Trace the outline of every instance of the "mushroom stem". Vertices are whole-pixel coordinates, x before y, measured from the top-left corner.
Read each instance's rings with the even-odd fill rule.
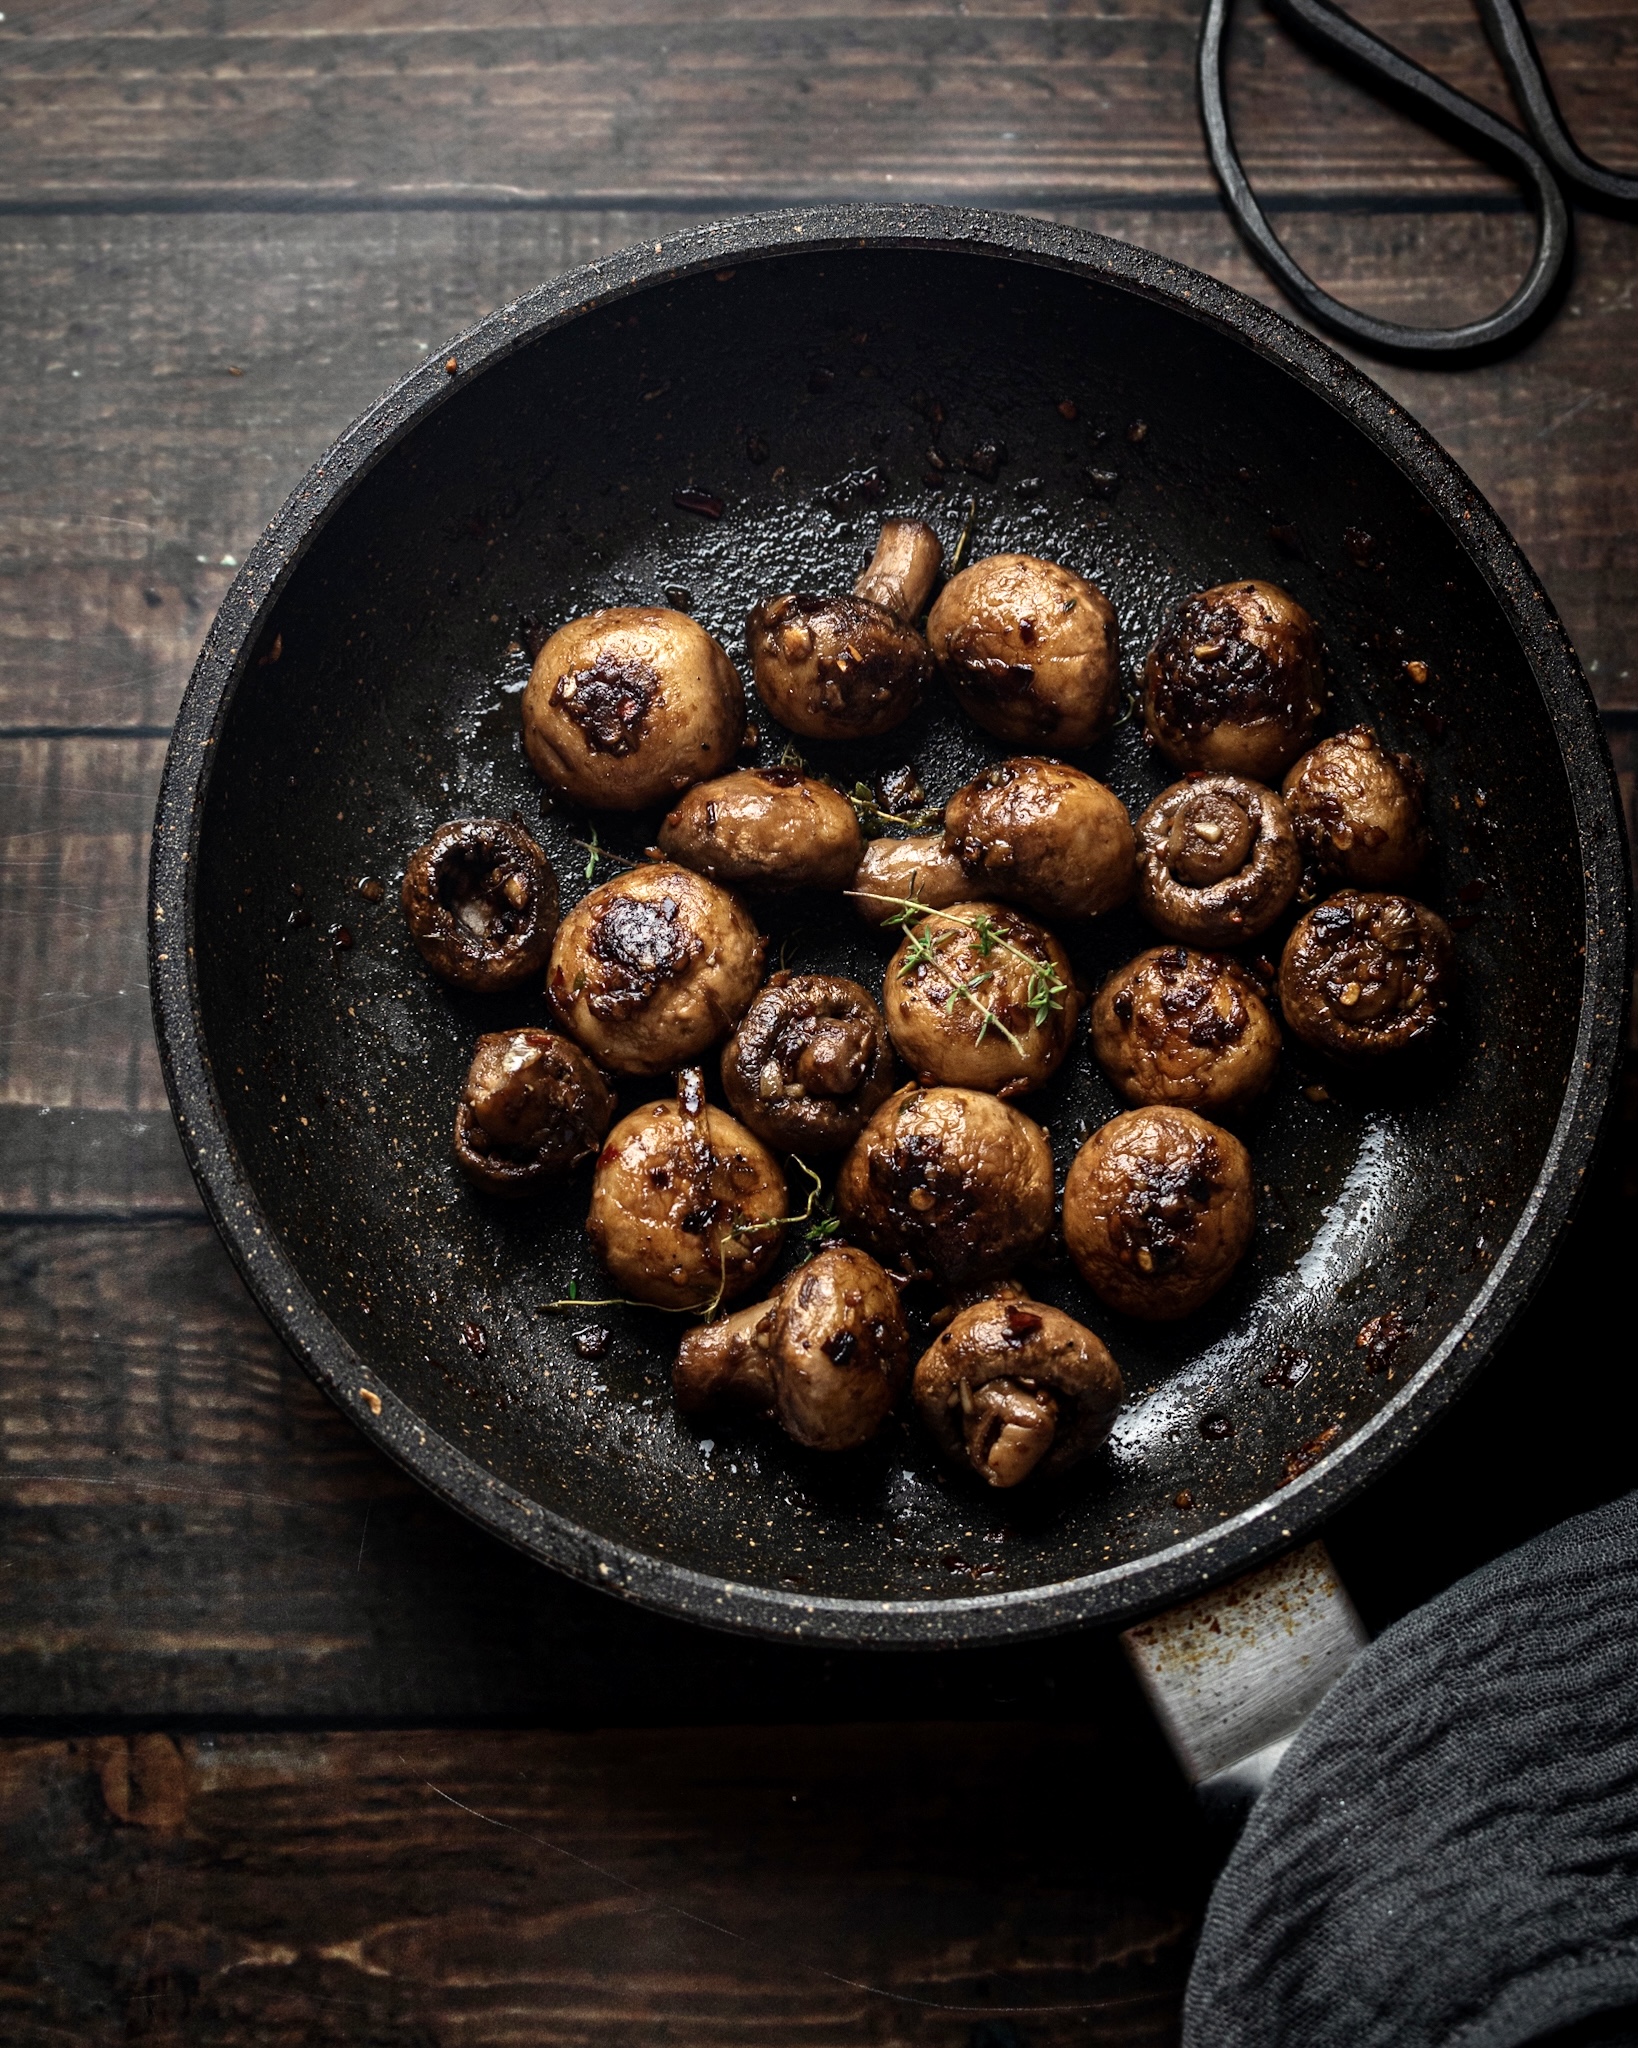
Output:
[[[767,1339],[776,1297],[690,1331],[682,1341],[674,1369],[674,1391],[679,1409],[686,1414],[694,1414],[724,1399],[742,1403],[769,1417],[775,1412],[774,1382]]]
[[[990,1380],[970,1394],[965,1380],[961,1383],[963,1435],[968,1458],[975,1472],[995,1488],[1016,1486],[1031,1473],[1053,1444],[1057,1429],[1058,1404],[1051,1391],[1006,1377]]]
[[[903,624],[911,623],[923,614],[942,561],[942,546],[936,534],[923,522],[906,519],[884,521],[871,562],[855,583],[854,594],[884,608]]]

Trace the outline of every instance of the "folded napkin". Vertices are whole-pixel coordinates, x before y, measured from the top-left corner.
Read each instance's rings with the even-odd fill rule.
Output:
[[[1513,2048],[1550,2041],[1554,2048],[1638,2048],[1638,1494],[1557,1527],[1455,1586],[1384,1633],[1331,1690],[1279,1765],[1220,1878],[1204,1924],[1185,2003],[1184,2048]]]

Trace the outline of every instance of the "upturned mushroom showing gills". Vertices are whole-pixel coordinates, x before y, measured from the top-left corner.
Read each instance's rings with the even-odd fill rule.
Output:
[[[1212,770],[1272,782],[1309,745],[1327,698],[1321,642],[1311,617],[1286,591],[1271,583],[1249,579],[1220,585],[1187,598],[1172,611],[1147,659],[1144,675],[1144,709],[1148,733],[1164,755],[1180,768]]]
[[[726,886],[781,890],[808,888],[837,890],[849,887],[863,854],[863,843],[854,806],[832,786],[795,769],[776,766],[743,770],[693,787],[662,823],[657,845],[666,856]]]
[[[585,615],[559,628],[540,649],[522,697],[523,738],[530,761],[547,784],[587,807],[630,811],[669,801],[694,783],[720,773],[733,761],[745,729],[745,700],[738,675],[722,646],[686,614],[664,608],[620,606]]]
[[[596,1154],[610,1120],[614,1101],[600,1073],[577,1047],[556,1033],[532,1027],[480,1037],[457,1112],[453,1145],[458,1163],[471,1182],[483,1191],[507,1197],[527,1195]]]
[[[976,885],[976,892],[1006,898],[1047,917],[1092,917],[1114,909],[1131,895],[1135,874],[1135,840],[1126,807],[1106,786],[1081,770],[1050,759],[1025,756],[994,763],[953,794],[946,807],[944,843]]]
[[[1166,937],[1192,944],[1225,945],[1255,938],[1275,923],[1298,893],[1302,865],[1290,814],[1278,794],[1262,785],[1234,775],[1203,775],[1173,784],[1151,803],[1138,821],[1138,908]]]
[[[610,1133],[597,1162],[586,1229],[591,1243],[623,1295],[667,1308],[710,1310],[749,1291],[776,1258],[782,1240],[787,1190],[780,1165],[758,1139],[730,1116],[707,1105],[700,1071],[688,1068],[680,1075],[677,1100],[652,1102],[624,1117]]]
[[[985,730],[1014,746],[1061,749],[1088,746],[1110,730],[1118,706],[1117,627],[1113,609],[1099,588],[1059,564],[1019,554],[1001,554],[978,561],[949,580],[928,617],[928,643],[941,674],[968,715]]]
[[[1093,1133],[1072,1164],[1063,1193],[1063,1231],[1071,1256],[1088,1286],[1110,1307],[1145,1320],[1176,1320],[1198,1307],[1227,1281],[1249,1245],[1255,1222],[1249,1154],[1237,1138],[1183,1107],[1159,1106],[1126,1111]]]
[[[519,823],[493,819],[462,819],[443,824],[409,859],[401,888],[401,905],[419,953],[432,971],[454,986],[476,993],[500,992],[537,978],[544,968],[558,923],[558,884],[546,855]]]
[[[1072,1042],[1081,1003],[1068,956],[1054,935],[1016,910],[1000,904],[973,901],[913,917],[888,968],[884,985],[884,1006],[893,1046],[925,1087],[938,1084],[987,1090],[1008,1097],[1042,1086],[1060,1066]]]
[[[1282,954],[1278,988],[1287,1027],[1306,1045],[1346,1060],[1370,1060],[1426,1042],[1438,1029],[1455,988],[1456,973],[1452,936],[1442,917],[1405,895],[1345,889],[1314,908],[1294,927]]]
[[[1147,951],[1108,978],[1093,1004],[1091,1023],[1094,1051],[1109,1079],[1128,1102],[1139,1105],[1174,1104],[1211,1116],[1234,1116],[1248,1110],[1267,1088],[1278,1063],[1280,1032],[1254,979],[1237,961],[1172,945]]]
[[[992,1488],[1009,1489],[1027,1480],[1039,1484],[1061,1477],[1107,1440],[1125,1392],[1120,1368],[1100,1338],[1062,1311],[1012,1290],[962,1308],[918,1361],[913,1380],[914,1398],[923,1422],[946,1459],[971,1471]]]
[[[764,1141],[786,1152],[819,1157],[847,1149],[893,1089],[894,1060],[885,1021],[874,999],[861,984],[837,975],[776,972],[754,999],[722,1054],[722,1083],[735,1114]]]
[[[678,1408],[688,1415],[720,1405],[742,1405],[776,1420],[796,1442],[821,1451],[857,1449],[873,1437],[897,1401],[908,1375],[909,1337],[895,1284],[871,1256],[851,1246],[826,1248],[791,1274],[772,1298],[687,1334],[682,1343],[672,1376]]]
[[[875,737],[896,727],[914,710],[931,667],[926,644],[915,627],[941,563],[942,547],[932,530],[916,520],[890,520],[884,524],[874,557],[848,596],[817,596],[795,591],[762,602],[749,615],[746,631],[756,689],[767,710],[785,727],[808,738],[843,740]]]
[[[874,839],[866,845],[849,894],[856,910],[867,923],[878,926],[899,915],[908,900],[941,909],[971,894],[973,884],[965,869],[948,849],[940,833]]]
[[[1054,1192],[1051,1152],[1041,1127],[996,1096],[968,1089],[911,1087],[900,1091],[877,1111],[844,1162],[835,1192],[843,1227],[885,1260],[910,1271],[929,1273],[951,1287],[969,1287],[1008,1273],[1040,1248],[1052,1227]]]
[[[1322,873],[1365,888],[1389,889],[1408,881],[1424,859],[1429,841],[1423,818],[1424,776],[1412,756],[1383,750],[1371,728],[1360,726],[1321,741],[1292,767],[1284,783],[1284,794],[1303,853]]]
[[[546,990],[559,1022],[603,1067],[623,1075],[659,1075],[696,1058],[725,1035],[744,1013],[759,983],[765,943],[748,914],[726,890],[685,868],[658,862],[637,868],[593,889],[564,919],[551,950]]]

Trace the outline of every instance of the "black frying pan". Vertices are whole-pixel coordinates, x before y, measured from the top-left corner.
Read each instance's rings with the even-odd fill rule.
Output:
[[[647,1604],[726,1626],[852,1643],[966,1642],[1134,1615],[1289,1543],[1392,1457],[1480,1364],[1536,1283],[1571,1210],[1615,1076],[1626,984],[1626,874],[1619,809],[1591,698],[1549,604],[1499,522],[1462,474],[1380,390],[1304,332],[1215,282],[1143,252],[1039,221],[932,209],[829,209],[728,223],[579,271],[487,320],[359,420],[301,485],[239,574],[199,660],[171,746],[154,839],[152,952],[159,1036],[176,1113],[205,1199],[249,1284],[285,1340],[363,1430],[442,1496],[539,1559]],[[584,1175],[535,1206],[505,1210],[468,1192],[448,1155],[453,1103],[477,1033],[545,1017],[541,1001],[455,997],[423,972],[395,908],[404,855],[447,815],[522,812],[580,894],[593,821],[547,804],[519,748],[520,622],[675,594],[736,653],[748,605],[778,589],[848,587],[885,511],[919,513],[953,543],[973,501],[976,553],[1019,547],[1087,572],[1116,603],[1131,675],[1172,597],[1239,573],[1282,581],[1316,614],[1330,642],[1337,726],[1363,716],[1426,763],[1439,850],[1422,890],[1458,927],[1466,994],[1447,1056],[1431,1070],[1338,1083],[1289,1059],[1251,1139],[1262,1193],[1257,1245],[1226,1294],[1178,1327],[1138,1327],[1101,1310],[1065,1267],[1028,1278],[1106,1336],[1134,1395],[1107,1451],[1069,1492],[1041,1503],[991,1498],[940,1472],[909,1421],[864,1454],[828,1461],[756,1428],[681,1425],[667,1390],[679,1324],[650,1311],[543,1312],[549,1298],[606,1291],[583,1240]],[[878,743],[805,753],[848,784],[908,758],[940,798],[996,749],[938,693],[910,725]],[[884,954],[835,899],[791,904],[763,922],[789,962],[879,978]],[[1033,1109],[1051,1129],[1061,1169],[1116,1102],[1083,1051]],[[1135,810],[1166,780],[1131,721],[1086,760]],[[1150,941],[1126,913],[1075,941],[1089,982]],[[602,821],[602,844],[638,852],[657,821]],[[1361,1327],[1392,1309],[1404,1336],[1385,1353],[1358,1346]],[[594,1321],[614,1333],[606,1357],[581,1357],[572,1331]],[[765,760],[785,738],[763,718]]]

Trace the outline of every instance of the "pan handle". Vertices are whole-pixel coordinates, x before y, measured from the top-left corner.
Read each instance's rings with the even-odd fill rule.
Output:
[[[1246,1575],[1124,1631],[1121,1643],[1184,1772],[1206,1808],[1230,1820],[1244,1817],[1309,1713],[1368,1640],[1364,1628],[1322,1542],[1316,1541]]]

